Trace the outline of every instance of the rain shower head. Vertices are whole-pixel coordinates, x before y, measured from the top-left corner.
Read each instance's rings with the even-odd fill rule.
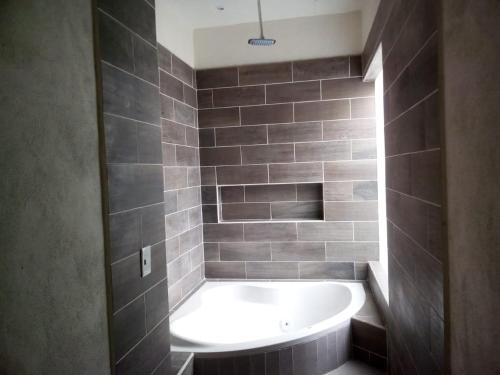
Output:
[[[258,38],[248,39],[248,44],[258,46],[267,46],[274,45],[276,42],[276,40],[274,39]]]
[[[260,37],[258,38],[252,38],[248,40],[248,44],[256,46],[270,46],[275,44],[277,40],[273,39],[268,39],[264,37],[263,27],[262,20],[261,5],[260,0],[257,0],[258,4],[259,26],[260,24]]]

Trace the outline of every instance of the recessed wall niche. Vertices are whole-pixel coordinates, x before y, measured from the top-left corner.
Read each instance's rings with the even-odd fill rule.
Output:
[[[218,186],[217,190],[218,212],[218,222],[262,221],[302,221],[323,220],[323,183],[299,183],[297,184],[274,184],[252,185],[228,185]]]

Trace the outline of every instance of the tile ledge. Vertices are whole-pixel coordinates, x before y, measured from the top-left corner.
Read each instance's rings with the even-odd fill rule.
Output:
[[[372,288],[377,288],[384,298],[385,304],[384,309],[388,309],[389,305],[388,279],[388,274],[386,270],[382,266],[380,262],[376,261],[369,261],[369,272],[368,279],[369,283]],[[380,303],[382,301],[376,301]]]

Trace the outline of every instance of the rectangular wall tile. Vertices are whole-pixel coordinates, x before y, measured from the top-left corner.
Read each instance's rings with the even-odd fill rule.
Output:
[[[298,278],[298,264],[294,262],[247,262],[246,266],[247,268],[247,278],[252,279],[293,279]]]
[[[248,125],[269,124],[293,122],[293,108],[292,104],[275,104],[273,105],[268,105],[245,107],[241,107],[241,121],[242,125]]]
[[[324,161],[347,160],[351,160],[351,144],[347,141],[331,141],[329,142],[322,142],[300,143],[295,145],[295,156],[297,162]]]
[[[295,223],[249,223],[244,225],[244,235],[245,241],[252,241],[256,242],[269,241],[293,241],[297,239],[297,231]]]
[[[346,79],[338,79],[322,81],[322,99],[335,99],[352,98],[374,96],[374,83],[372,82],[364,83],[361,78],[350,78]]]
[[[321,101],[311,102],[295,103],[294,108],[294,117],[295,121],[303,122],[306,121],[331,120],[350,119],[350,111],[349,100],[334,100],[332,101]]]
[[[267,144],[267,126],[242,126],[240,127],[235,127],[215,129],[216,133],[216,145],[219,146],[246,145],[259,144]]]
[[[267,165],[250,165],[248,166],[229,166],[217,167],[217,182],[222,185],[227,184],[229,185],[234,184],[243,184],[268,183],[268,170]]]
[[[230,108],[206,109],[198,111],[199,128],[217,127],[234,126],[240,126],[239,109],[236,107],[232,107]]]
[[[215,107],[224,107],[241,106],[263,104],[265,103],[265,86],[246,86],[244,87],[236,87],[216,89],[213,90],[213,103]]]
[[[220,243],[220,261],[271,261],[271,251],[269,243],[255,243],[244,242],[240,243]]]
[[[315,182],[323,180],[323,168],[322,163],[292,163],[290,164],[273,164],[269,165],[269,174],[270,182],[275,183],[307,182]]]
[[[299,61],[295,61],[293,64],[293,75],[294,81],[311,80],[320,79],[349,77],[349,57],[334,57],[332,58],[327,58]]]
[[[263,185],[245,186],[245,200],[248,202],[264,202],[287,201],[291,201],[296,200],[296,186],[294,185],[278,184],[280,185]]]
[[[292,81],[292,74],[291,63],[273,63],[271,64],[250,65],[239,67],[239,84],[244,85],[264,84],[271,83],[288,82]]]
[[[275,103],[282,103],[308,101],[319,100],[321,96],[320,91],[320,81],[311,81],[307,82],[303,82],[279,84],[270,85],[266,86],[266,103],[270,104]]]
[[[201,89],[214,88],[221,87],[238,86],[238,68],[219,68],[221,69],[198,70],[196,73],[197,88]]]
[[[325,261],[325,246],[324,242],[273,242],[271,245],[273,261]]]
[[[275,163],[286,163],[294,161],[294,144],[278,144],[276,145],[248,146],[242,147],[242,164],[252,164]]]
[[[355,279],[354,270],[354,263],[350,262],[309,262],[305,263],[301,263],[299,268],[300,274],[300,278],[305,279],[347,279],[351,280]]]
[[[298,228],[298,241],[351,241],[353,238],[353,224],[345,222],[341,223],[335,222],[328,222],[310,223],[304,222],[306,223],[298,223],[297,230]]]
[[[281,124],[268,127],[269,143],[291,143],[296,142],[319,141],[323,140],[321,122],[307,122],[305,123]]]
[[[323,134],[324,140],[353,139],[375,138],[376,134],[375,119],[356,119],[354,120],[324,121],[323,124]]]
[[[329,162],[324,164],[325,172],[325,181],[337,181],[360,180],[376,180],[377,176],[377,171],[376,160],[371,161],[351,161]]]
[[[200,166],[223,165],[241,165],[240,147],[220,147],[218,148],[200,148]]]

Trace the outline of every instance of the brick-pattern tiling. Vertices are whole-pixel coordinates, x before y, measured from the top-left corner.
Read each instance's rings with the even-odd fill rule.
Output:
[[[204,280],[203,252],[203,234],[201,201],[199,147],[197,121],[197,102],[195,73],[193,69],[161,45],[158,45],[162,135],[161,137],[163,156],[165,215],[166,251],[169,303],[171,310],[195,288]]]
[[[386,171],[389,266],[389,333],[391,374],[439,374],[444,372],[443,255],[442,241],[443,227],[441,191],[442,186],[441,161],[441,142],[439,122],[438,75],[438,2],[430,0],[418,1],[406,1],[382,0],[363,55],[365,72],[379,44],[382,42],[384,83]]]
[[[196,71],[198,90],[201,180],[202,188],[205,252],[205,272],[207,278],[275,279],[365,279],[368,260],[378,260],[377,186],[374,93],[373,83],[362,82],[360,56],[351,56]],[[322,186],[321,197],[322,207],[309,203],[299,204],[296,195],[286,204],[286,186],[307,190],[307,184]],[[222,215],[218,215],[217,189],[225,184],[244,193],[238,197],[233,193],[223,207]],[[249,197],[249,189],[265,189],[267,195],[256,200]],[[273,217],[271,209],[274,205],[277,217]],[[318,198],[303,199],[317,202]]]
[[[170,350],[169,314],[165,241],[163,183],[159,83],[156,40],[155,10],[151,3],[143,0],[129,1],[123,3],[106,0],[98,0],[95,13],[98,26],[99,66],[102,78],[99,84],[102,95],[102,117],[105,148],[105,166],[107,174],[107,205],[109,242],[111,279],[112,316],[110,320],[113,347],[114,373],[119,374],[141,373],[150,374],[168,357]],[[150,275],[141,278],[140,261],[140,248],[151,245],[152,271]]]

